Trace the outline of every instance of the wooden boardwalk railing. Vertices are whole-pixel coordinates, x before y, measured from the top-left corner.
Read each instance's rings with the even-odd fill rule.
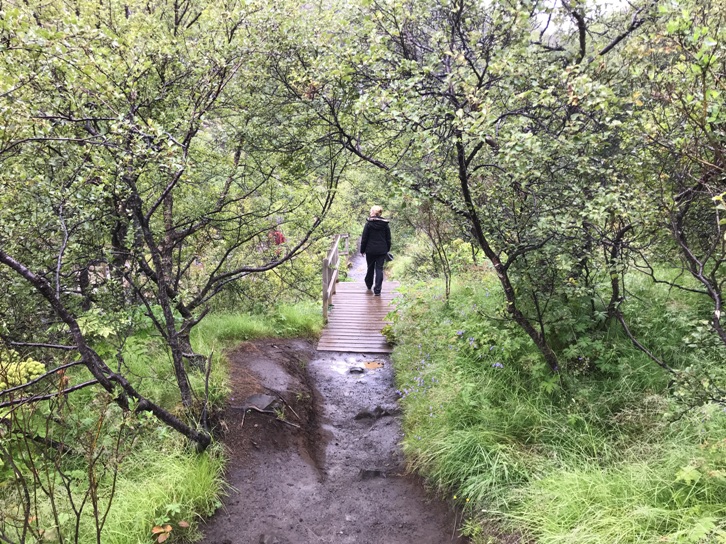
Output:
[[[335,236],[330,249],[323,261],[322,270],[323,315],[323,319],[327,322],[328,316],[328,306],[333,295],[336,291],[336,287],[340,262],[340,255],[339,248],[340,242],[343,238],[345,241],[344,253],[347,257],[349,245],[349,234],[342,234]]]
[[[393,350],[380,330],[388,323],[384,317],[393,309],[392,302],[396,295],[394,291],[398,286],[397,282],[384,281],[381,296],[374,296],[371,291],[367,291],[363,282],[338,283],[333,291],[335,295],[330,302],[332,306],[329,313],[325,312],[329,318],[316,348],[320,351],[332,351],[362,353],[389,353]]]

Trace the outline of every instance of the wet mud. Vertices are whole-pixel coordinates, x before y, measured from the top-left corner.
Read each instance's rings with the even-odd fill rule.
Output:
[[[227,430],[224,440],[230,457],[227,477],[231,487],[223,508],[202,527],[207,544],[303,544],[307,543],[430,544],[457,542],[455,527],[456,516],[448,505],[427,494],[418,478],[407,475],[399,444],[401,432],[390,360],[386,356],[315,352],[309,341],[296,340],[249,343],[230,354],[234,391],[224,419]]]
[[[202,528],[207,544],[429,544],[462,543],[456,532],[457,514],[449,505],[427,493],[420,479],[407,473],[399,443],[402,437],[392,366],[388,356],[315,351],[312,342],[297,339],[247,342],[228,355],[233,391],[224,419],[224,441],[230,457],[227,478],[231,487],[223,506]]]

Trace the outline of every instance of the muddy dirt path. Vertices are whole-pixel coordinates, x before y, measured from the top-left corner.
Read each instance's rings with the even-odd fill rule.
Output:
[[[439,544],[464,541],[456,537],[456,515],[446,504],[428,496],[417,478],[405,474],[405,464],[398,444],[402,437],[392,367],[387,356],[314,351],[312,343],[302,340],[277,340],[246,343],[229,355],[233,390],[224,420],[227,427],[225,441],[230,457],[228,480],[232,487],[223,507],[203,528],[206,543],[225,544],[350,544]],[[358,273],[359,263],[354,263],[354,273]]]

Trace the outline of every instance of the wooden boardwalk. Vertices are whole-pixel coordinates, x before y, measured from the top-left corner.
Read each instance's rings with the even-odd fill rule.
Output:
[[[384,317],[393,309],[392,302],[396,295],[394,291],[398,286],[398,282],[384,282],[381,297],[374,296],[372,292],[366,290],[365,285],[361,282],[342,282],[336,284],[336,292],[332,298],[328,319],[317,347],[318,351],[332,351],[362,353],[389,353],[393,350],[380,331],[387,322]]]

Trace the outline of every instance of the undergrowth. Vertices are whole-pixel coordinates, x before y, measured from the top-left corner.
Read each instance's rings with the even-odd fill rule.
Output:
[[[393,327],[398,344],[393,355],[404,414],[404,449],[413,469],[421,472],[466,510],[469,518],[463,530],[477,542],[493,542],[484,527],[493,519],[539,544],[686,543],[726,543],[726,414],[721,406],[706,403],[689,409],[668,375],[637,351],[615,326],[604,326],[589,342],[571,342],[559,355],[566,372],[550,373],[529,339],[502,317],[503,300],[493,278],[485,275],[456,283],[449,302],[441,296],[442,288],[433,282],[406,287]],[[718,357],[722,354],[683,345],[699,316],[685,311],[690,305],[643,283],[630,287],[643,295],[629,304],[626,310],[658,326],[637,331],[646,345],[655,345],[677,369],[687,369],[695,357]]]
[[[151,542],[151,529],[155,526],[171,525],[171,537],[168,542],[194,541],[200,537],[197,528],[200,518],[210,516],[221,505],[220,498],[226,489],[222,476],[223,460],[220,449],[216,445],[203,454],[193,453],[179,438],[168,436],[166,444],[148,443],[126,461],[122,467],[123,477],[119,482],[111,514],[104,531],[103,543],[120,544]]]
[[[55,408],[53,420],[58,426],[53,435],[58,451],[46,458],[42,451],[42,439],[27,442],[27,452],[8,439],[6,446],[18,454],[12,466],[0,460],[0,541],[4,523],[12,523],[24,514],[14,487],[4,485],[4,478],[13,478],[13,465],[28,475],[28,480],[46,488],[46,494],[39,493],[32,519],[36,534],[24,537],[23,542],[67,542],[117,544],[131,544],[159,542],[175,543],[192,542],[199,539],[199,522],[217,509],[226,490],[223,477],[224,461],[223,449],[215,442],[203,453],[198,453],[188,441],[147,413],[122,412],[110,396],[89,387],[75,392]],[[232,313],[209,315],[192,333],[192,344],[196,352],[213,359],[208,387],[211,418],[222,409],[229,393],[228,370],[223,351],[239,342],[264,337],[314,337],[323,326],[319,306],[299,304],[279,307],[263,315]],[[134,378],[138,390],[178,417],[184,417],[169,354],[152,331],[139,330],[121,340],[124,372]],[[28,425],[28,436],[33,436],[39,423],[43,436],[51,431],[42,428],[47,412],[29,410],[22,420]],[[197,402],[202,402],[205,387],[205,372],[190,368],[189,377]],[[74,383],[85,379],[84,370],[76,368],[66,372],[67,379]],[[99,514],[95,516],[87,494],[92,488],[97,497]],[[103,353],[115,354],[110,343],[98,346]]]

